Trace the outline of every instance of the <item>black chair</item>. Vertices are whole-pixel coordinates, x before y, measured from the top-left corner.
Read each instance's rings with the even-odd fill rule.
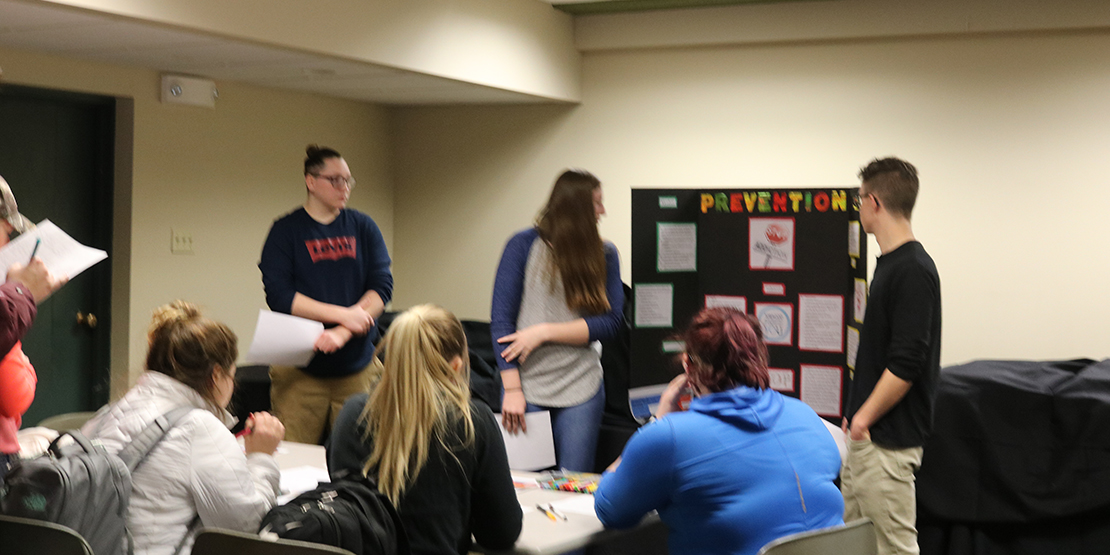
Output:
[[[65,526],[44,521],[0,515],[0,549],[6,555],[94,555],[93,550],[85,539],[75,531]]]
[[[205,529],[198,534],[191,551],[192,555],[355,555],[351,552],[337,547],[314,543],[282,539],[268,540],[254,534],[218,529]]]

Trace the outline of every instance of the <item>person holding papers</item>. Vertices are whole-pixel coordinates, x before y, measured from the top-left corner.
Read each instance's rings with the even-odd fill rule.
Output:
[[[600,238],[597,223],[605,212],[599,178],[582,169],[565,170],[558,178],[535,226],[514,235],[506,245],[495,278],[491,315],[491,332],[503,383],[502,424],[511,433],[524,430],[524,412],[534,410],[550,410],[557,465],[567,470],[592,472],[605,399],[599,340],[614,337],[622,324],[624,299],[616,246]]]
[[[41,259],[32,256],[27,265],[15,264],[8,269],[6,282],[0,285],[0,368],[0,487],[11,464],[18,455],[20,448],[17,438],[22,416],[30,406],[34,398],[37,382],[35,370],[22,350],[21,340],[29,329],[37,313],[37,306],[67,281],[55,278],[46,268]],[[6,246],[13,232],[25,232],[35,226],[18,211],[18,205],[7,182],[0,175],[0,248]]]
[[[669,551],[672,555],[719,554],[752,555],[770,541],[789,534],[843,524],[843,499],[834,483],[842,463],[837,446],[821,419],[806,404],[769,389],[768,356],[757,319],[731,308],[705,308],[696,316],[683,336],[686,351],[681,357],[685,373],[674,379],[663,394],[653,422],[644,426],[631,438],[614,469],[604,474],[595,495],[595,512],[606,528],[632,528],[649,512],[656,509],[669,530]],[[696,395],[685,412],[677,401],[686,387]]]
[[[328,469],[333,478],[357,473],[377,479],[378,489],[391,500],[402,518],[413,555],[468,553],[472,536],[482,546],[495,550],[511,548],[521,531],[522,511],[515,494],[502,436],[490,408],[470,395],[467,341],[461,323],[452,313],[433,305],[419,305],[401,314],[392,322],[383,340],[384,364],[369,392],[351,397],[343,407],[327,446]]]
[[[319,443],[330,428],[348,395],[367,390],[377,331],[376,321],[391,298],[393,287],[389,256],[380,229],[370,217],[346,206],[355,183],[347,163],[334,149],[309,145],[303,169],[307,196],[304,206],[275,221],[264,244],[259,262],[267,303],[271,310],[322,322],[328,327],[315,343],[317,353],[306,367],[271,366],[272,407],[286,425],[288,440],[306,443]]]
[[[146,372],[120,400],[104,408],[81,429],[88,438],[99,441],[109,452],[117,453],[157,418],[181,407],[193,408],[172,427],[132,475],[133,485],[127,522],[135,555],[172,555],[179,545],[184,545],[183,554],[189,553],[191,527],[218,528],[255,533],[263,517],[275,503],[279,488],[279,469],[273,455],[284,434],[281,422],[268,413],[254,413],[247,423],[248,434],[241,448],[229,428],[235,420],[226,409],[232,398],[238,352],[236,335],[225,325],[202,317],[196,307],[181,300],[155,310],[149,338]]]

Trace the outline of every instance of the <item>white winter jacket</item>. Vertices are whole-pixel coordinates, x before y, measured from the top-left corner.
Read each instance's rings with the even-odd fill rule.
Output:
[[[82,428],[82,432],[91,439],[100,441],[109,452],[118,452],[156,418],[177,407],[192,406],[198,409],[184,415],[134,472],[128,527],[134,539],[135,555],[172,555],[198,513],[203,527],[215,527],[255,533],[263,517],[274,504],[279,487],[279,470],[272,456],[264,454],[246,455],[229,430],[235,419],[224,409],[214,414],[200,394],[188,386],[164,374],[148,370],[123,398],[102,410]],[[182,554],[189,553],[192,541],[190,537]]]

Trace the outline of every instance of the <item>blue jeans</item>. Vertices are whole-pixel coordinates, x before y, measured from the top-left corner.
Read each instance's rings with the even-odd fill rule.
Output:
[[[550,412],[557,464],[562,469],[581,472],[594,472],[596,447],[605,403],[604,382],[595,395],[581,404],[568,407],[550,407],[528,403],[526,411],[533,412],[546,410]]]

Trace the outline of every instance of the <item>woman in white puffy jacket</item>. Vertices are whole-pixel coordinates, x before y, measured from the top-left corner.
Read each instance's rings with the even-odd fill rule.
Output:
[[[118,452],[156,418],[178,407],[196,408],[180,419],[134,473],[128,527],[133,537],[135,555],[172,555],[181,544],[187,554],[193,538],[187,536],[193,522],[199,518],[199,527],[215,527],[255,533],[262,518],[274,504],[279,488],[279,469],[272,455],[285,433],[281,422],[268,413],[252,414],[243,450],[228,429],[235,421],[227,410],[234,388],[235,363],[238,353],[236,335],[225,325],[202,317],[194,306],[181,300],[156,309],[149,335],[147,370],[136,385],[115,403],[101,410],[82,430],[88,438],[100,441],[109,452]]]

